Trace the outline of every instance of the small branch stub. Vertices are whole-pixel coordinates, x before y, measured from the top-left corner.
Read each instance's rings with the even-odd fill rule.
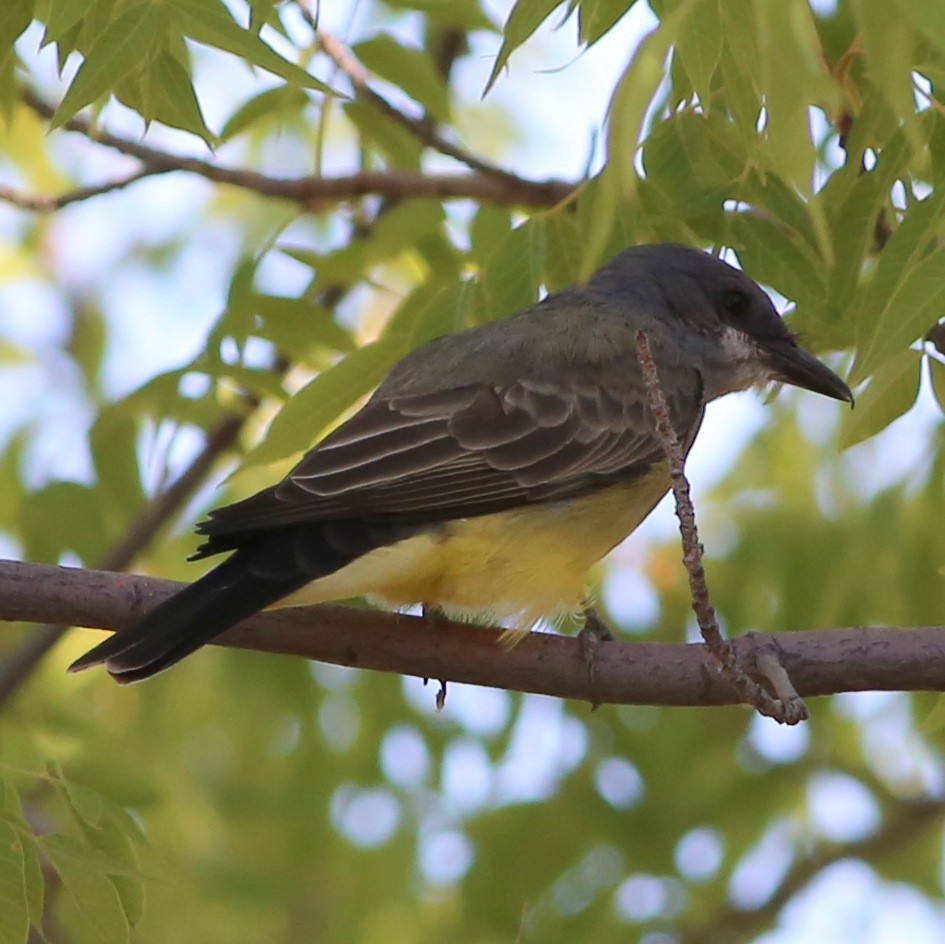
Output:
[[[808,718],[807,708],[796,692],[774,649],[766,647],[757,654],[756,661],[757,671],[771,686],[777,697],[773,697],[744,671],[730,643],[723,636],[710,601],[702,559],[704,550],[699,542],[689,483],[684,470],[685,461],[678,437],[671,421],[667,402],[645,331],[641,329],[635,333],[635,343],[658,435],[667,458],[683,548],[683,562],[688,575],[694,610],[706,647],[714,658],[723,677],[731,684],[743,701],[754,706],[760,713],[786,724],[795,724]]]

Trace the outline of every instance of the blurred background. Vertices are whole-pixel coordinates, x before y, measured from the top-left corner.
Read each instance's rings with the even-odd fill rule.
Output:
[[[268,484],[365,394],[396,357],[429,336],[513,311],[632,242],[671,239],[719,249],[767,286],[810,346],[861,387],[856,411],[798,391],[741,394],[712,405],[689,464],[713,601],[728,632],[943,623],[943,427],[943,354],[915,341],[942,316],[936,145],[944,111],[935,89],[945,61],[945,21],[877,1],[757,3],[624,3],[379,2],[208,4],[101,1],[88,7],[53,0],[16,5],[28,24],[1,66],[10,77],[0,153],[0,555],[93,567],[108,562],[140,514],[206,451],[207,431],[230,421],[228,440],[178,506],[122,567],[192,580],[193,523],[210,508]],[[119,690],[101,671],[67,677],[65,667],[99,637],[73,629],[26,671],[10,672],[37,629],[6,624],[0,636],[0,768],[9,828],[38,838],[9,862],[8,939],[16,940],[22,908],[49,940],[424,941],[840,942],[939,941],[945,928],[941,711],[936,696],[861,692],[812,701],[810,723],[787,729],[744,710],[589,706],[452,684],[443,712],[421,681],[250,653],[207,649],[150,683]],[[98,140],[100,131],[172,155],[282,178],[358,173],[481,174],[423,141],[421,128],[526,181],[589,182],[566,201],[391,196],[291,202],[185,170],[149,176],[114,191],[51,208],[35,198],[118,180],[148,165]],[[675,641],[697,638],[671,508],[667,501],[593,576],[603,608],[624,638]],[[325,96],[288,67],[350,95],[352,70],[415,124],[411,131],[365,95]],[[66,122],[71,97],[86,131],[51,130],[45,102]],[[315,27],[351,51],[343,69],[315,41]],[[890,42],[879,66],[875,36]]]

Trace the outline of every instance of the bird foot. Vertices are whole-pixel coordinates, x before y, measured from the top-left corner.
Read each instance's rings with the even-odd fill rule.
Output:
[[[587,607],[584,611],[584,624],[577,637],[580,643],[589,683],[594,685],[596,670],[596,661],[600,643],[615,640],[614,634],[593,607]],[[592,703],[594,710],[598,707],[597,703]]]
[[[425,624],[434,631],[440,631],[446,628],[448,617],[444,610],[439,606],[423,603],[421,607],[421,617]],[[447,681],[440,679],[435,701],[437,712],[441,712],[445,706],[447,694]],[[429,680],[424,678],[424,686]]]
[[[445,624],[449,621],[447,615],[443,609],[437,605],[421,603],[421,617],[428,627],[437,631],[445,628]]]

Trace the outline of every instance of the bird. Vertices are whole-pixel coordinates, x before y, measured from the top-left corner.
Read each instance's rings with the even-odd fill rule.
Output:
[[[178,662],[241,620],[263,609],[363,597],[393,609],[419,604],[430,612],[469,615],[525,630],[543,618],[586,612],[586,627],[600,624],[586,601],[587,572],[646,518],[670,487],[667,459],[653,419],[634,339],[639,329],[647,336],[674,427],[686,453],[694,441],[708,403],[731,392],[782,382],[853,404],[851,390],[837,374],[801,347],[764,290],[740,269],[694,246],[662,243],[627,247],[582,283],[556,292],[510,316],[431,340],[396,363],[362,407],[314,446],[280,482],[236,503],[213,510],[196,528],[204,540],[190,560],[229,554],[219,565],[72,663],[71,672],[102,664],[119,684],[144,679]]]

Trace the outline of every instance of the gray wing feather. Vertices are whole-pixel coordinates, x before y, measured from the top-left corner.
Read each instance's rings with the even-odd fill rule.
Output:
[[[641,475],[663,456],[641,390],[627,382],[623,389],[543,384],[520,381],[501,386],[479,386],[370,400],[359,413],[310,451],[281,483],[246,500],[214,511],[198,530],[212,538],[339,518],[355,518],[395,523],[421,524],[494,512],[534,502],[574,497],[608,484]],[[703,407],[699,376],[694,374],[690,389],[680,389],[672,414],[683,438],[690,443],[701,419]]]

